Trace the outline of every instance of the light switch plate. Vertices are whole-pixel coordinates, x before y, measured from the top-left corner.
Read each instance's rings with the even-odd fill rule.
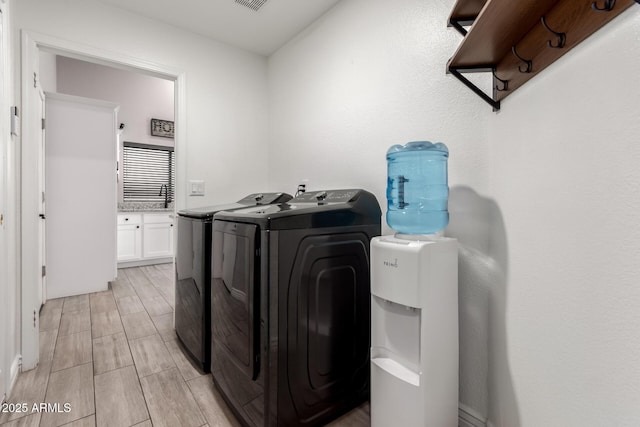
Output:
[[[191,196],[204,196],[205,194],[205,185],[203,180],[190,180],[188,184],[188,194]]]

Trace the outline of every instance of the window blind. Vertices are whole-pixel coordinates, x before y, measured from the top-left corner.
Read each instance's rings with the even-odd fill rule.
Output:
[[[130,201],[165,202],[165,189],[161,186],[166,185],[168,190],[168,200],[173,202],[174,196],[175,170],[175,158],[173,148],[129,142],[123,142],[123,189],[124,201]]]

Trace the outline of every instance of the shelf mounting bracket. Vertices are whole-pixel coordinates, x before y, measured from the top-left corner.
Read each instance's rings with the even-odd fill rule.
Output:
[[[475,21],[475,17],[465,17],[453,18],[451,17],[448,22],[448,27],[452,27],[460,33],[464,38],[468,32],[465,27],[472,26]],[[636,1],[640,1],[640,0],[636,0]]]
[[[467,31],[464,27],[464,25],[470,25],[469,21],[457,19],[450,19],[449,22],[449,26],[450,26],[457,30],[463,37],[467,35]],[[471,23],[474,21],[470,21]]]
[[[461,67],[447,66],[448,73],[450,73],[492,107],[494,112],[500,111],[500,101],[494,99],[494,97],[488,95],[463,75],[463,73],[472,72],[472,73],[481,72],[491,72],[495,78],[495,66],[477,66],[469,67],[459,66]]]

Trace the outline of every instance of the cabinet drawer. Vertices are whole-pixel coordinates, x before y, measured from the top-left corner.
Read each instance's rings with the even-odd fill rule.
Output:
[[[141,224],[142,222],[142,215],[140,214],[118,214],[117,217],[118,225],[135,224]]]
[[[155,213],[151,214],[145,213],[143,219],[144,224],[173,223],[173,213]]]

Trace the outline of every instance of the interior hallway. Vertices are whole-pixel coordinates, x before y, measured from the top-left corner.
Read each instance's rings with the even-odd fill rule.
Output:
[[[40,315],[40,362],[37,368],[19,375],[10,403],[27,404],[28,412],[0,413],[0,426],[164,426],[223,427],[240,425],[214,386],[210,375],[204,375],[194,368],[183,351],[173,328],[174,289],[172,263],[122,269],[108,291],[47,301]],[[330,426],[358,427],[369,425],[368,405],[364,405],[334,422]],[[33,403],[59,403],[60,412],[31,412]],[[65,412],[64,403],[70,403],[71,411]]]

